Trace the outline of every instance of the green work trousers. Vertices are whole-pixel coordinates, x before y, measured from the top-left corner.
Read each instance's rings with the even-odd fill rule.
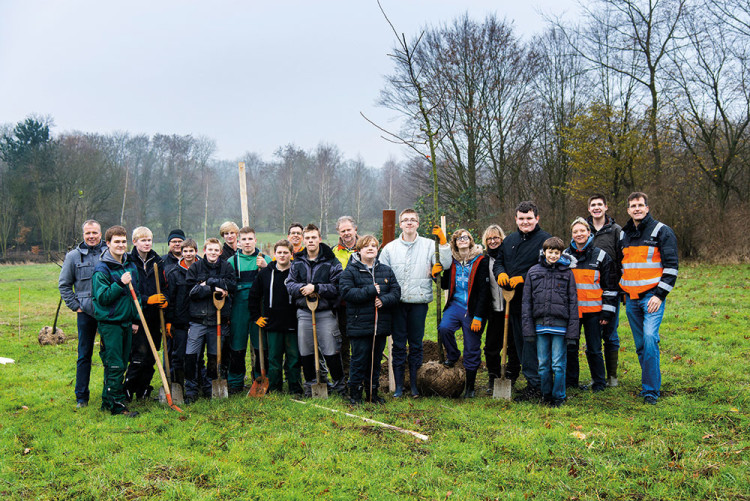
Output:
[[[246,372],[246,365],[245,361],[249,336],[253,349],[258,349],[258,326],[251,321],[248,305],[249,299],[249,288],[238,289],[233,299],[231,319],[230,357],[228,371],[228,387],[236,389],[243,389]],[[267,338],[264,334],[264,349],[268,350]],[[253,379],[260,377],[259,373],[253,375]]]
[[[100,356],[103,364],[104,378],[102,396],[102,410],[107,410],[114,414],[119,414],[126,409],[126,395],[124,387],[124,379],[128,358],[131,350],[132,336],[132,324],[128,322],[124,324],[115,324],[99,322],[98,328],[100,335]]]
[[[270,331],[267,333],[269,368],[268,374],[270,391],[283,391],[283,366],[284,356],[286,355],[288,371],[288,383],[290,391],[301,388],[300,362],[298,345],[296,332],[292,331],[286,333]]]

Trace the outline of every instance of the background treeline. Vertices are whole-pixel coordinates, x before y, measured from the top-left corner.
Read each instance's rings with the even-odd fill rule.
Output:
[[[332,233],[337,216],[350,213],[368,230],[378,231],[382,208],[432,207],[430,169],[425,150],[425,118],[416,107],[420,97],[426,105],[438,148],[440,207],[454,227],[460,224],[478,232],[491,221],[513,230],[513,209],[519,200],[533,199],[541,206],[543,228],[566,238],[573,215],[585,215],[585,199],[593,192],[602,192],[610,199],[610,214],[625,222],[625,196],[634,189],[650,193],[653,214],[675,228],[684,257],[747,260],[750,238],[744,228],[750,214],[750,59],[750,4],[745,0],[597,0],[583,3],[574,23],[550,19],[535,37],[521,38],[510,21],[491,16],[479,20],[467,15],[403,38],[413,58],[397,58],[380,97],[381,104],[399,112],[404,119],[402,129],[390,131],[411,147],[408,159],[373,168],[363,159],[344,159],[335,144],[322,143],[310,152],[290,144],[279,148],[270,160],[251,153],[230,161],[215,159],[213,140],[189,136],[67,133],[52,137],[49,119],[34,118],[3,128],[0,138],[0,243],[2,252],[37,245],[44,249],[61,249],[79,237],[79,223],[91,215],[110,223],[147,224],[162,238],[171,227],[181,226],[193,235],[214,234],[221,220],[239,218],[237,159],[247,162],[251,221],[258,230],[280,231],[293,220],[318,222],[325,233]]]

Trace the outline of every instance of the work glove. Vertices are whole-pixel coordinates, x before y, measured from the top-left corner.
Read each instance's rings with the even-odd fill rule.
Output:
[[[166,297],[162,294],[155,294],[148,297],[147,302],[148,305],[152,305],[157,304],[161,306],[162,304],[166,304]]]
[[[171,339],[172,338],[172,334],[171,330],[172,324],[167,322],[165,327],[166,329],[166,336]]]
[[[508,283],[512,289],[514,289],[520,284],[524,283],[524,280],[522,276],[515,276],[511,278],[510,278]]]
[[[443,267],[441,263],[437,263],[432,266],[431,272],[431,276],[434,278],[443,271]]]
[[[502,273],[500,274],[499,274],[497,279],[498,285],[503,286],[507,286],[509,283],[509,275],[506,273]]]
[[[474,317],[471,324],[471,328],[470,326],[472,332],[479,332],[481,329],[482,325],[482,321],[479,317]]]
[[[447,244],[447,240],[445,234],[441,228],[440,227],[436,225],[432,230],[432,234],[438,237],[440,245],[444,245]]]
[[[264,328],[266,327],[268,319],[267,317],[263,317],[261,316],[255,322],[259,327]]]

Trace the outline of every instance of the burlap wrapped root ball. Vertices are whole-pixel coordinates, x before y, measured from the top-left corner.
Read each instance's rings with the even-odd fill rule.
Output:
[[[64,343],[67,339],[63,332],[61,328],[57,328],[53,334],[53,329],[49,326],[44,326],[40,331],[38,337],[38,341],[40,345],[56,345]]]
[[[437,361],[430,361],[423,364],[417,372],[417,386],[421,394],[428,396],[458,397],[462,394],[465,384],[465,371],[462,367],[456,366],[449,368]]]

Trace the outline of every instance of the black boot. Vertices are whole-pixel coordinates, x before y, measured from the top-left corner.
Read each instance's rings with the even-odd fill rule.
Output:
[[[475,398],[475,386],[477,371],[475,370],[466,370],[466,386],[464,396],[464,398]]]
[[[491,395],[493,394],[494,390],[494,382],[496,378],[495,374],[490,373],[487,387],[485,391],[486,394]]]
[[[420,366],[412,365],[410,363],[409,370],[411,395],[415,398],[419,397],[419,392],[417,386],[417,372]]]
[[[617,365],[618,365],[619,351],[617,350],[613,350],[604,353],[605,359],[605,363],[607,375],[607,386],[614,387],[618,386]]]
[[[328,367],[331,377],[333,381],[330,387],[331,390],[334,391],[343,397],[345,397],[347,393],[347,385],[343,370],[343,366],[340,354],[337,354],[329,356],[325,356],[326,364]]]
[[[393,366],[393,370],[395,382],[395,390],[393,394],[393,398],[398,398],[402,396],[404,380],[404,366],[399,367]]]
[[[363,388],[361,384],[359,385],[355,385],[350,388],[350,393],[349,404],[358,406],[362,404],[362,392]]]

